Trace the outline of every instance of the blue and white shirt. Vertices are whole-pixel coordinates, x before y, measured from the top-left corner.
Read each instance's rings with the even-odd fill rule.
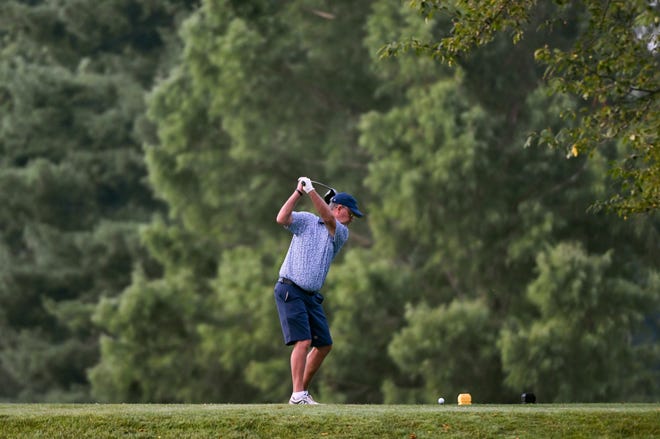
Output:
[[[318,292],[323,285],[329,270],[331,263],[349,237],[349,228],[337,220],[334,239],[330,234],[321,218],[309,212],[292,212],[293,222],[287,228],[293,235],[288,251],[279,272],[279,276],[289,279],[305,290]]]

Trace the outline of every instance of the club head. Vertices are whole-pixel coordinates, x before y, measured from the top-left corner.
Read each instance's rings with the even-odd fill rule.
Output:
[[[336,194],[336,193],[335,189],[329,188],[331,189],[327,192],[326,193],[323,198],[326,203],[329,204],[330,204],[332,199]]]

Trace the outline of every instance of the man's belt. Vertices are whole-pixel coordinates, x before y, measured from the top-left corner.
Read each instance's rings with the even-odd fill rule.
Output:
[[[289,279],[288,278],[280,277],[278,280],[278,282],[296,287],[305,293],[309,295],[313,295],[317,292],[305,290]]]

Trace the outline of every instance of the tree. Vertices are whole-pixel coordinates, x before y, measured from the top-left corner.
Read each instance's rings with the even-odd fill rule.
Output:
[[[171,37],[178,19],[194,2],[116,0],[104,2],[100,14],[98,1],[76,0],[65,2],[9,0],[0,4],[0,35],[4,40],[0,56],[0,105],[2,109],[0,128],[0,184],[2,191],[0,246],[3,262],[0,272],[0,300],[2,336],[0,343],[0,381],[8,384],[0,388],[0,398],[21,401],[85,401],[90,399],[86,370],[98,361],[98,330],[90,320],[100,296],[117,296],[130,282],[134,263],[150,267],[151,261],[138,240],[138,227],[163,206],[155,200],[144,180],[146,173],[141,148],[141,136],[145,134],[143,93],[163,67],[171,62]]]
[[[540,43],[535,53],[536,60],[547,67],[545,74],[553,93],[567,93],[582,103],[564,112],[563,118],[578,121],[574,126],[568,125],[556,130],[547,128],[536,132],[533,138],[551,146],[563,148],[569,158],[589,154],[597,148],[605,148],[614,141],[622,146],[622,154],[611,170],[620,185],[611,198],[597,205],[615,209],[622,215],[657,211],[660,206],[660,156],[658,152],[660,117],[660,59],[658,55],[660,28],[660,5],[657,1],[641,0],[619,0],[604,2],[593,0],[581,2],[555,1],[553,10],[539,23],[539,14],[545,14],[548,5],[531,0],[477,2],[470,0],[447,2],[436,0],[411,0],[409,5],[434,27],[434,35],[430,38],[413,37],[390,43],[381,49],[382,56],[391,56],[412,49],[450,65],[463,65],[469,61],[470,53],[493,42],[498,34],[507,33],[516,44],[545,29],[577,29],[577,34],[570,44],[553,45],[551,41]]]
[[[503,366],[507,374],[506,383],[515,390],[533,389],[548,402],[603,402],[615,399],[644,400],[657,393],[659,354],[653,339],[645,336],[648,309],[657,309],[657,276],[651,277],[646,285],[637,285],[629,281],[608,274],[612,261],[611,252],[600,255],[588,255],[578,243],[561,243],[538,256],[538,277],[528,285],[527,296],[538,312],[533,318],[520,321],[503,330],[501,341]]]
[[[455,303],[480,303],[492,332],[505,327],[511,322],[535,318],[535,310],[525,298],[525,289],[531,281],[537,255],[546,247],[567,239],[581,241],[590,252],[604,253],[612,249],[612,275],[636,283],[646,283],[658,266],[651,249],[658,243],[657,222],[645,218],[627,224],[603,215],[584,215],[590,200],[605,192],[606,166],[612,152],[605,147],[593,152],[589,168],[584,157],[556,163],[557,151],[544,148],[522,148],[528,132],[548,127],[559,129],[566,125],[560,113],[576,103],[566,95],[552,95],[539,81],[541,72],[529,71],[517,60],[533,53],[534,45],[524,41],[518,47],[518,56],[508,57],[511,47],[501,40],[477,53],[454,72],[439,68],[430,73],[427,67],[428,59],[407,54],[382,60],[380,91],[390,99],[391,106],[385,111],[373,111],[362,117],[360,143],[373,157],[366,185],[383,196],[371,209],[370,223],[376,247],[407,280],[405,301],[409,315],[427,317],[428,337],[436,336],[445,342],[428,347],[414,318],[404,321],[393,336],[389,349],[391,359],[410,377],[407,381],[388,377],[385,394],[406,401],[410,390],[430,393],[435,386],[461,381],[465,363],[450,364],[449,370],[410,363],[415,343],[421,347],[416,360],[421,363],[449,355],[453,345],[440,318],[452,318],[447,310]],[[369,40],[383,40],[385,35],[403,31],[395,26],[411,23],[399,6],[380,3]],[[511,389],[501,382],[487,389],[498,401],[511,402]],[[475,358],[492,358],[491,343],[500,343],[489,331],[482,346],[475,350]],[[489,96],[484,97],[484,82],[498,84],[500,77],[513,76],[504,82],[520,83],[520,89],[510,93],[510,87],[491,87]],[[501,361],[483,361],[481,374],[496,378]],[[475,340],[475,334],[465,330],[461,336],[466,345]],[[646,301],[651,317],[655,311],[653,302]],[[630,317],[637,311],[625,310]],[[555,35],[562,42],[567,36]],[[648,356],[639,354],[635,361]]]
[[[493,401],[502,399],[501,390],[502,374],[497,346],[498,327],[497,320],[492,318],[490,308],[483,302],[471,300],[454,299],[449,305],[442,305],[432,309],[423,303],[406,309],[406,326],[392,338],[389,347],[389,353],[400,369],[408,374],[410,382],[422,381],[423,385],[421,392],[417,385],[407,392],[400,390],[401,386],[390,386],[391,395],[386,395],[385,402],[392,402],[404,400],[410,403],[432,403],[438,395],[456,395],[460,393],[471,393],[477,401]]]

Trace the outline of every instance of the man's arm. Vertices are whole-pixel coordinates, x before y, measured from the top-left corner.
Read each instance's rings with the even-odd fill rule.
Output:
[[[293,218],[292,213],[298,200],[303,197],[303,192],[300,180],[296,189],[282,206],[276,217],[276,222],[281,225],[286,226],[292,225]]]
[[[331,236],[334,237],[336,229],[336,220],[329,207],[329,206],[321,196],[314,190],[308,193],[308,195],[313,203],[315,208],[322,219]]]
[[[317,212],[322,219],[331,236],[334,237],[336,229],[336,220],[328,205],[325,201],[316,191],[313,187],[310,179],[302,176],[299,180],[299,184],[307,193],[311,200]]]

